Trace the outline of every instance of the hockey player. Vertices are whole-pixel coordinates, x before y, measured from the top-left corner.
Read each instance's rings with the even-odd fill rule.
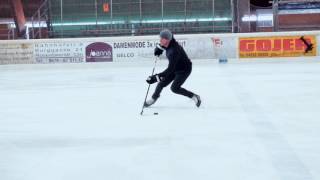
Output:
[[[201,104],[200,96],[181,87],[190,75],[192,71],[192,62],[188,57],[182,46],[178,44],[170,30],[166,29],[160,32],[160,45],[157,46],[154,51],[154,55],[159,57],[165,50],[167,59],[168,57],[169,63],[167,69],[160,73],[148,77],[147,83],[152,84],[158,82],[156,89],[151,99],[145,102],[144,106],[149,107],[155,103],[160,96],[160,94],[164,87],[168,86],[172,81],[171,89],[174,93],[185,96],[192,99],[195,103],[198,108]]]

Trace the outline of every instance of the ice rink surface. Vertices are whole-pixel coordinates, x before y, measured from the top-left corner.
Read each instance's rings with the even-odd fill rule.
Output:
[[[0,180],[320,180],[320,64],[315,60],[286,60],[280,61],[231,63],[222,65],[215,62],[201,61],[194,63],[193,73],[186,83],[184,87],[200,94],[203,100],[203,106],[198,110],[192,101],[171,93],[170,88],[165,89],[161,98],[155,106],[145,111],[145,116],[139,115],[147,85],[145,81],[152,68],[152,62],[144,62],[81,64],[27,65],[0,65]],[[158,72],[166,67],[164,62],[157,68]],[[154,116],[153,112],[158,112],[159,116]]]

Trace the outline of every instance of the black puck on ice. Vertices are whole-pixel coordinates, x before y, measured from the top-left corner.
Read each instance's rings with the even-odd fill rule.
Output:
[[[154,112],[154,115],[158,115],[159,113],[158,112]]]

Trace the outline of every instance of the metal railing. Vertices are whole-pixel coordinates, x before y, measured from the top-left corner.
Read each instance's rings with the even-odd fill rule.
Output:
[[[207,33],[232,32],[232,27],[231,25],[229,26],[215,26],[215,29],[211,26],[199,26],[177,27],[165,27],[167,26],[161,27],[139,27],[134,29],[130,28],[113,28],[107,29],[107,28],[80,30],[63,30],[63,32],[59,30],[54,31],[50,31],[48,32],[50,37],[54,38],[71,37],[90,37],[113,36],[135,36],[150,35],[157,34],[164,28],[168,28],[174,32],[176,34],[184,34]]]
[[[305,29],[312,30],[319,29],[319,24],[299,25],[300,24],[295,25],[285,26],[280,24],[280,21],[279,16],[283,14],[283,12],[285,12],[284,14],[290,15],[293,11],[299,11],[299,13],[296,12],[292,14],[299,14],[303,15],[307,14],[307,11],[302,10],[304,9],[308,10],[309,8],[305,4],[309,4],[310,7],[312,5],[308,3],[315,3],[318,5],[313,7],[318,7],[320,2],[320,0],[274,0],[269,2],[273,3],[272,4],[273,12],[273,31],[278,32],[276,31],[280,31],[297,30],[295,31],[303,30],[307,30]],[[298,5],[303,5],[302,8],[297,8],[300,6]],[[286,8],[281,8],[282,6],[286,6]],[[290,8],[291,5],[294,8]],[[320,10],[320,9],[316,9],[319,10]]]
[[[45,0],[31,18],[31,23],[27,28],[26,36],[31,39],[36,39],[47,38],[47,31],[50,27],[49,10],[50,4],[49,6],[50,1],[49,0]]]
[[[10,28],[8,31],[8,40],[13,39],[15,39],[16,35],[15,37],[16,33],[16,29],[14,28]]]

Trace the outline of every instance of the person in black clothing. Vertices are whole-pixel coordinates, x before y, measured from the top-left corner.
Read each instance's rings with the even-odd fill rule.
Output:
[[[145,107],[148,107],[154,104],[160,96],[162,89],[166,87],[172,82],[171,89],[174,93],[185,96],[192,99],[196,104],[196,106],[200,108],[201,102],[200,96],[181,87],[190,75],[192,71],[192,62],[188,57],[182,46],[178,44],[173,35],[169,30],[166,29],[160,32],[160,44],[155,48],[154,55],[159,57],[165,49],[166,55],[169,61],[168,68],[162,72],[148,77],[147,83],[152,84],[158,82],[156,89],[151,99],[145,102]]]

